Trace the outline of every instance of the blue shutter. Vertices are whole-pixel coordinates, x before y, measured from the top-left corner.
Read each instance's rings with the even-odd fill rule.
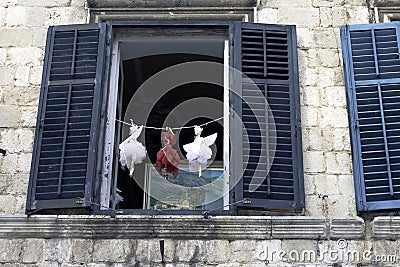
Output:
[[[304,196],[300,117],[297,53],[295,26],[285,26],[245,23],[235,23],[235,61],[234,66],[243,73],[236,86],[240,87],[238,94],[242,99],[236,107],[236,112],[241,115],[243,126],[243,138],[238,142],[241,147],[232,148],[241,150],[240,160],[236,159],[244,169],[243,177],[239,182],[236,192],[237,200],[247,198],[249,202],[239,206],[239,208],[284,209],[298,210],[304,208]],[[273,116],[273,121],[270,118],[265,101],[266,99]],[[271,158],[270,151],[275,150],[275,155]],[[270,127],[273,122],[276,128]],[[251,187],[254,183],[260,186]],[[270,162],[273,161],[269,170]]]
[[[400,51],[399,42],[400,38],[399,29],[400,23],[386,23],[384,24],[354,25],[342,27],[341,32],[347,94],[352,145],[353,167],[358,212],[387,210],[400,208],[400,118],[399,114],[400,106]]]
[[[27,212],[42,209],[69,208],[83,207],[89,205],[85,202],[76,201],[78,197],[92,200],[92,183],[96,178],[96,163],[99,138],[100,112],[102,93],[102,78],[105,56],[105,44],[106,24],[88,24],[50,27],[48,33],[39,107],[27,200]]]

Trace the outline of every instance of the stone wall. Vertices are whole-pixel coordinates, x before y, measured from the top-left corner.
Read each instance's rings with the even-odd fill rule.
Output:
[[[350,138],[349,134],[340,39],[340,26],[347,24],[368,23],[369,16],[367,2],[363,0],[344,1],[340,0],[307,0],[303,1],[293,0],[284,1],[274,0],[261,1],[261,6],[258,15],[258,22],[286,24],[292,24],[297,25],[299,69],[301,100],[304,167],[305,171],[306,213],[308,215],[351,217],[356,216],[355,196],[351,166]]]
[[[303,136],[306,200],[306,215],[341,216],[356,216],[351,161],[350,145],[340,46],[339,27],[347,23],[368,23],[368,9],[365,1],[358,0],[350,1],[334,1],[312,0],[303,1],[291,0],[286,1],[266,0],[261,2],[258,13],[258,22],[297,25]],[[49,25],[80,23],[84,23],[88,20],[84,0],[33,1],[9,0],[0,2],[0,69],[0,147],[8,150],[8,155],[0,157],[0,202],[7,204],[0,206],[0,214],[23,214],[29,172],[41,77],[46,36],[46,30]]]
[[[53,1],[31,0],[1,0],[0,5],[0,147],[8,151],[7,156],[0,155],[0,204],[0,214],[24,214],[25,200],[29,175],[35,125],[37,112],[47,28],[49,25],[79,23],[86,23],[87,17],[87,11],[84,7],[84,0],[57,0]]]

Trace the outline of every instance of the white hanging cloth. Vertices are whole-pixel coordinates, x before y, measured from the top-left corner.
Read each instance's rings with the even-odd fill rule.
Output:
[[[146,149],[141,143],[136,140],[140,135],[144,126],[138,126],[133,124],[130,128],[130,136],[125,139],[119,146],[120,152],[120,162],[123,169],[126,167],[130,170],[130,176],[133,177],[134,165],[142,162],[146,157]]]
[[[187,153],[186,157],[189,162],[189,168],[191,172],[199,171],[199,176],[201,176],[201,171],[207,167],[207,161],[212,157],[212,151],[210,147],[216,140],[217,136],[217,133],[215,133],[206,137],[201,137],[202,128],[198,126],[194,127],[195,134],[195,138],[194,142],[184,145],[183,148]]]

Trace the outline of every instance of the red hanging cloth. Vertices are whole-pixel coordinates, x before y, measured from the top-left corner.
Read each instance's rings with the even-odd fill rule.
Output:
[[[172,173],[175,179],[178,174],[178,167],[180,160],[179,154],[178,154],[177,150],[173,148],[177,141],[177,136],[170,132],[161,132],[164,147],[159,150],[157,154],[156,169],[161,176],[164,168],[164,177],[168,180],[168,173]]]

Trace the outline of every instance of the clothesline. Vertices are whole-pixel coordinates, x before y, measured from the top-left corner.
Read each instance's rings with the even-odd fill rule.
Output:
[[[167,128],[165,127],[155,127],[149,126],[139,125],[146,129],[163,130]],[[173,130],[177,130],[186,129],[195,128],[196,126],[186,126],[184,127],[169,127]],[[201,126],[199,127],[205,126],[209,124],[220,120],[224,118],[225,117],[222,117],[215,119],[211,121],[207,122],[197,126]],[[120,122],[127,125],[132,126],[133,122],[131,119],[132,123],[128,123],[124,121],[114,118],[115,121]]]

